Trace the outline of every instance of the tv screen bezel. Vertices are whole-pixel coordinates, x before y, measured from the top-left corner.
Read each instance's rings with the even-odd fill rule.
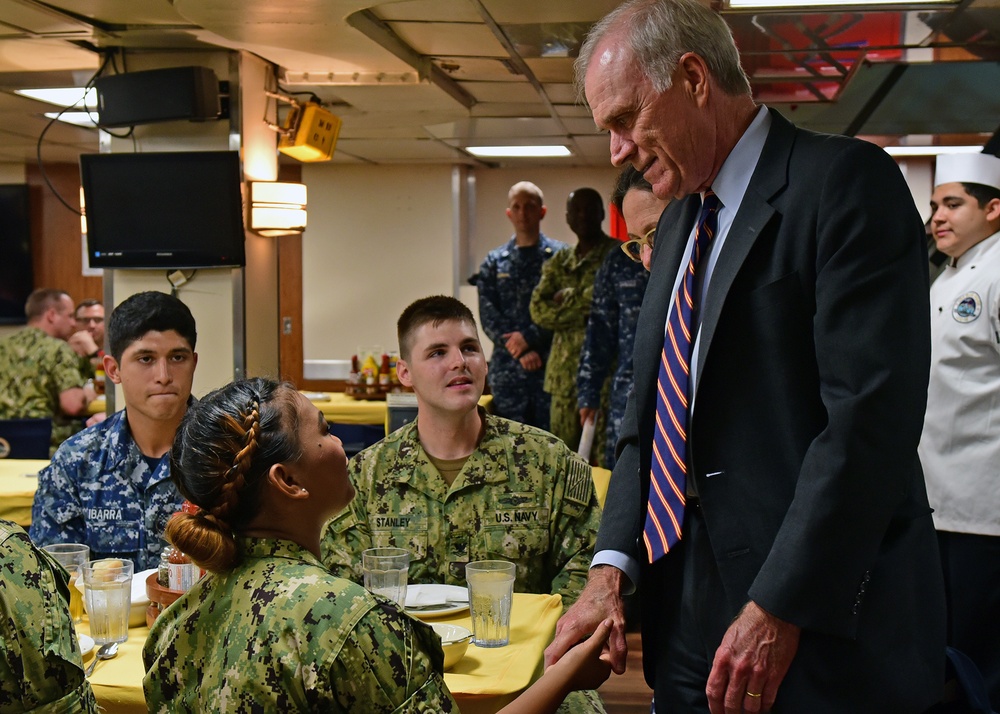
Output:
[[[90,207],[88,219],[87,250],[90,266],[94,268],[141,269],[187,269],[246,266],[243,187],[239,151],[173,151],[163,152],[84,154],[80,155],[80,170],[85,204]],[[224,205],[229,212],[230,229],[226,233],[232,237],[231,244],[210,250],[183,250],[167,245],[129,251],[102,251],[98,256],[92,236],[96,235],[98,244],[104,242],[100,222],[100,208],[102,201],[95,192],[100,190],[95,184],[95,164],[99,163],[112,166],[116,164],[138,166],[146,172],[155,172],[158,167],[170,166],[176,170],[182,169],[183,165],[193,165],[208,160],[229,164],[223,169],[231,172],[236,180],[223,190]],[[132,206],[140,217],[143,208]],[[95,232],[94,217],[98,218]]]

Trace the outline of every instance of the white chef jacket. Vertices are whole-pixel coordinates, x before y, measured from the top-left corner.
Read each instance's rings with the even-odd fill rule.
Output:
[[[919,449],[936,530],[1000,536],[1000,236],[1000,231],[978,243],[957,259],[949,262],[930,290],[932,350],[927,410]]]

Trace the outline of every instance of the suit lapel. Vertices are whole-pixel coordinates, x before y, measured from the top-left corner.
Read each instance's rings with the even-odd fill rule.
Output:
[[[776,211],[768,201],[787,184],[787,164],[794,137],[794,127],[779,114],[771,110],[772,124],[756,168],[714,268],[703,308],[697,368],[698,379],[704,372],[704,367],[726,298],[736,276],[760,233]],[[697,395],[697,383],[694,390]]]

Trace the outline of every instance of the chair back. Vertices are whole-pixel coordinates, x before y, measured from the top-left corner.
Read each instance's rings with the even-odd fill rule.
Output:
[[[0,420],[0,458],[21,459],[48,459],[50,455],[50,447],[52,427],[52,420],[48,418],[33,418],[31,419],[14,419]]]

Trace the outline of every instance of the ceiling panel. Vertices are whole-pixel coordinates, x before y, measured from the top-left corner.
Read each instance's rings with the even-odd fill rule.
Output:
[[[534,102],[541,104],[541,99],[535,89],[529,83],[507,82],[460,82],[461,86],[481,102],[511,102],[528,104]]]
[[[473,140],[494,139],[507,137],[538,136],[550,136],[562,134],[563,130],[552,118],[472,118],[424,127],[431,135],[441,139],[462,139]]]
[[[505,62],[500,58],[456,57],[449,56],[447,57],[434,57],[434,63],[452,78],[457,80],[519,82],[528,82],[527,77],[515,71],[509,62]]]
[[[336,148],[337,152],[343,151],[360,158],[376,163],[417,162],[448,162],[463,158],[462,154],[455,149],[437,141],[431,140],[414,141],[410,140],[364,140],[340,139]]]
[[[436,56],[449,55],[479,57],[487,57],[508,56],[501,44],[484,24],[456,23],[426,23],[390,22],[390,27],[407,44],[422,55]]]
[[[528,24],[576,22],[594,23],[620,4],[620,0],[572,0],[568,2],[554,2],[550,0],[482,0],[483,4],[495,20],[500,23],[515,23]]]
[[[574,77],[573,70],[573,58],[556,57],[540,58],[526,58],[525,62],[537,79],[541,82],[572,82]]]
[[[483,21],[471,2],[451,0],[409,0],[402,2],[390,2],[372,6],[371,10],[384,20],[389,21],[441,22],[469,22],[474,23]]]
[[[543,88],[550,101],[555,104],[575,104],[578,100],[578,93],[574,85],[567,83],[560,84],[546,83]]]

